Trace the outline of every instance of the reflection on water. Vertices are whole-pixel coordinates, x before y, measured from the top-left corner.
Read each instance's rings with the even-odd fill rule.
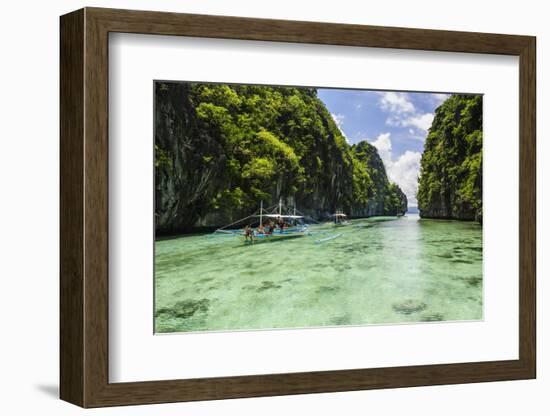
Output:
[[[234,237],[187,236],[156,242],[155,303],[156,332],[205,331],[316,327],[325,326],[482,319],[482,233],[479,224],[453,221],[421,220],[416,214],[401,218],[376,218],[354,221],[353,225],[339,228],[340,237],[318,244],[319,235],[328,236],[333,232],[330,227],[314,231],[329,230],[324,233],[284,241],[245,245]]]

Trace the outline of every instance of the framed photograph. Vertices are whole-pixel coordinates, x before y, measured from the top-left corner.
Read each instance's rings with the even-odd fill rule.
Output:
[[[61,381],[60,398],[83,407],[93,407],[525,379],[536,377],[535,288],[535,159],[535,37],[91,8],[84,8],[61,17]]]

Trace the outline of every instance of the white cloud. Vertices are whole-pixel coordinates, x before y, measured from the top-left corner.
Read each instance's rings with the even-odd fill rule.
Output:
[[[390,92],[382,92],[380,102],[382,110],[400,114],[405,113],[415,113],[415,108],[414,104],[410,101],[409,97],[406,93]]]
[[[431,126],[434,118],[434,113],[424,113],[426,114],[421,114],[409,117],[403,120],[401,125],[404,127],[409,127],[411,126],[423,131],[423,132],[427,132]]]
[[[424,140],[427,132],[433,121],[434,113],[424,113],[420,111],[415,106],[407,93],[386,92],[380,94],[380,108],[388,113],[385,123],[389,126],[396,127],[409,128],[409,136],[414,139]],[[450,95],[433,93],[426,95],[438,105],[442,103]]]
[[[409,127],[409,133],[410,137],[422,140],[424,140],[425,136],[433,121],[434,117],[434,113],[418,113],[416,114],[402,114],[389,116],[386,120],[386,124],[393,127]]]
[[[391,167],[388,171],[389,179],[393,182],[397,183],[406,195],[410,206],[411,205],[416,206],[417,204],[416,194],[418,187],[418,179],[420,168],[421,153],[408,150],[403,154],[401,155],[391,164]]]
[[[421,153],[408,150],[394,160],[392,151],[391,134],[382,132],[372,144],[376,147],[386,169],[389,180],[398,184],[407,197],[409,205],[413,206],[417,205],[416,193],[418,188],[418,179],[420,168]]]
[[[350,142],[348,138],[343,130],[343,126],[345,117],[345,115],[341,114],[334,114],[330,113],[335,123],[348,144],[350,144]]]
[[[371,144],[376,147],[380,156],[384,162],[391,162],[392,156],[392,145],[390,137],[392,135],[389,133],[383,133],[378,136],[378,138]]]

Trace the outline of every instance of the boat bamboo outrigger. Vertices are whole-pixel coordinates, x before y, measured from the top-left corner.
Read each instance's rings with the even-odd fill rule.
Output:
[[[245,243],[251,243],[272,241],[302,237],[308,233],[308,225],[306,222],[306,216],[302,215],[294,206],[291,215],[287,209],[283,209],[282,199],[278,204],[266,209],[263,208],[263,201],[260,202],[260,210],[248,216],[218,229],[214,232],[213,236],[235,236]]]

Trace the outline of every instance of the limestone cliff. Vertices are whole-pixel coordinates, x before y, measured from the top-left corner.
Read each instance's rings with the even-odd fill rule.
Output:
[[[434,218],[482,221],[482,96],[476,95],[453,95],[442,104],[437,110],[425,144],[425,148],[421,161],[421,169],[417,197],[420,216],[424,218]]]

